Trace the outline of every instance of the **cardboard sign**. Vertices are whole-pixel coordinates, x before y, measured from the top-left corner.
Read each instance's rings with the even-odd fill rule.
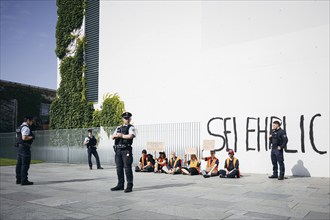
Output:
[[[185,148],[185,154],[189,155],[193,154],[197,155],[197,149],[195,148],[187,147],[189,148]]]
[[[215,146],[215,140],[203,140],[203,148],[204,152],[206,150],[214,150]]]
[[[160,152],[164,151],[164,143],[162,142],[147,142],[147,151],[152,152]]]

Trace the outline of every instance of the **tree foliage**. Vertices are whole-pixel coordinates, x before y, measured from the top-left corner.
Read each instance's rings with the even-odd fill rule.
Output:
[[[122,124],[122,119],[121,114],[125,111],[124,102],[120,100],[120,99],[119,95],[115,94],[107,94],[104,98],[102,109],[100,112],[99,120],[100,122],[100,126],[107,127],[117,126],[121,124]]]

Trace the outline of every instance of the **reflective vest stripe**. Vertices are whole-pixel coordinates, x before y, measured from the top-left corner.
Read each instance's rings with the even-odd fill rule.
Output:
[[[171,167],[175,168],[175,167],[177,163],[180,159],[178,156],[174,162],[174,165],[172,167],[172,160],[173,162],[172,158],[170,161],[170,165]]]
[[[236,159],[234,156],[233,163],[234,168],[236,168],[237,157]],[[228,157],[226,160],[227,169],[228,169],[230,161],[230,160]],[[240,171],[238,167],[238,170],[237,177],[240,177]]]
[[[207,166],[211,169],[216,163],[217,159],[215,156],[214,159],[212,160],[212,164],[210,163],[211,159],[211,158],[210,156],[207,163]],[[214,173],[214,171],[218,171],[218,169],[216,166],[213,171]]]
[[[233,161],[233,165],[235,169],[236,165],[237,158],[234,158]],[[227,167],[228,169],[230,161],[230,160],[228,157],[226,161]]]

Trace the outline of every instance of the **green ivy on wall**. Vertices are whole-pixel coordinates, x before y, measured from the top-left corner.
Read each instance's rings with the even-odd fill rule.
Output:
[[[72,31],[81,27],[83,21],[85,4],[84,0],[57,0],[57,9],[58,19],[56,29],[56,54],[59,59],[63,59],[67,52],[67,48],[74,38],[71,34]]]
[[[57,0],[58,12],[58,17],[56,35],[56,41],[57,45],[56,52],[57,56],[61,59],[60,68],[60,72],[61,80],[60,85],[57,91],[57,95],[50,108],[50,127],[54,129],[81,128],[90,127],[92,124],[94,108],[92,103],[88,103],[85,97],[85,81],[83,76],[85,67],[84,56],[85,46],[86,42],[84,37],[81,39],[77,39],[76,50],[74,56],[66,56],[68,46],[75,37],[70,34],[75,29],[80,28],[83,20],[84,10],[84,6],[85,4],[83,0]]]
[[[50,110],[50,128],[55,129],[86,128],[91,126],[96,127],[103,126],[107,127],[120,125],[122,122],[121,115],[124,111],[124,103],[117,94],[111,95],[107,95],[104,100],[102,110],[94,111],[93,104],[86,101],[86,85],[84,75],[86,67],[84,57],[86,41],[85,36],[80,39],[70,33],[77,29],[80,29],[83,22],[86,4],[85,0],[57,0],[58,14],[58,19],[56,29],[56,55],[61,60],[59,72],[60,71],[61,82],[57,91],[57,95],[52,104]],[[70,43],[74,42],[77,40],[76,50],[73,56],[67,56]]]

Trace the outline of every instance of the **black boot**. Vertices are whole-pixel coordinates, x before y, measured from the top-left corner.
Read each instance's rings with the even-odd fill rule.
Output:
[[[21,185],[33,185],[34,183],[27,180],[28,181],[21,182]]]
[[[278,178],[278,176],[276,175],[272,175],[267,178],[269,178],[273,179],[274,178]]]
[[[124,186],[118,186],[118,185],[114,187],[109,190],[114,191],[124,190]]]
[[[126,193],[132,192],[133,185],[127,185],[127,188],[123,191]]]

